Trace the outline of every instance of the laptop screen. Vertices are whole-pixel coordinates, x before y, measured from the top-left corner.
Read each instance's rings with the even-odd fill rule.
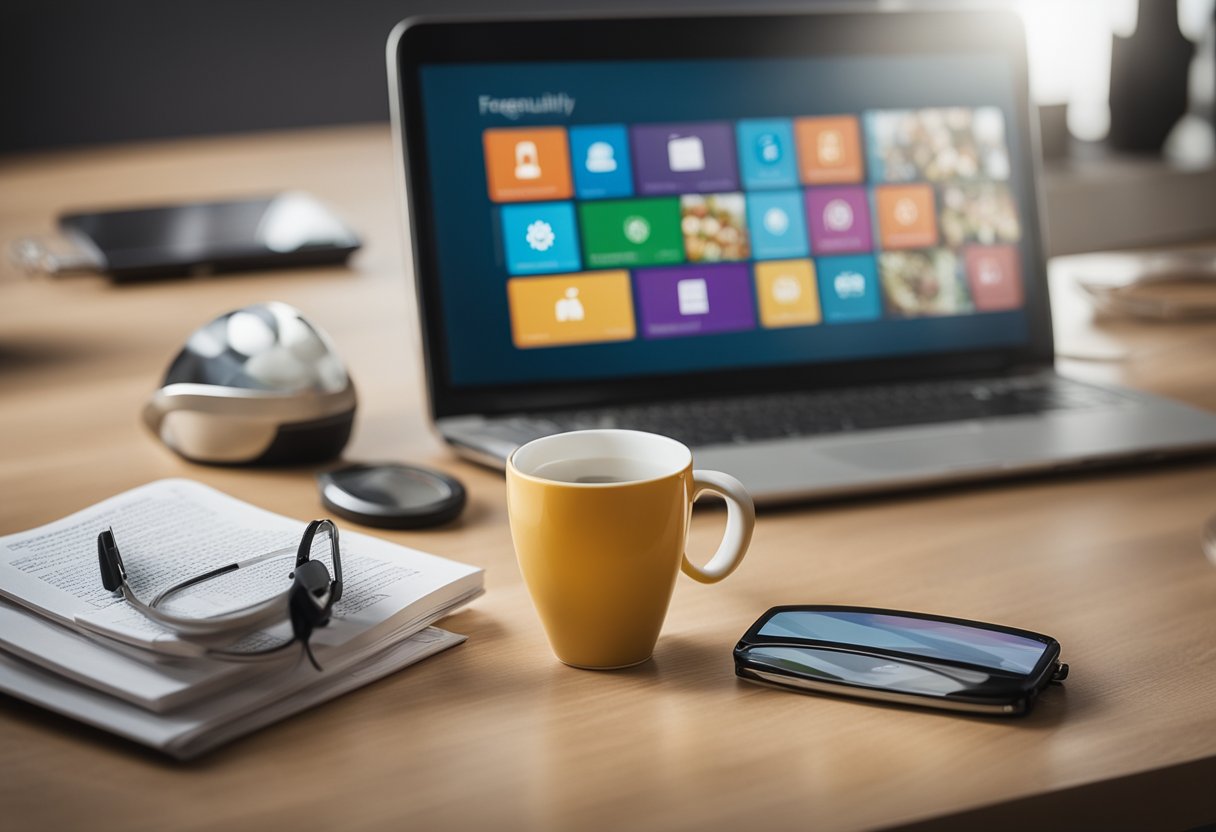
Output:
[[[1037,255],[1025,239],[1028,205],[1011,67],[1001,55],[976,52],[910,55],[423,64],[419,84],[448,377],[451,387],[525,385],[927,356],[1024,345],[1030,337],[1026,305],[1035,289],[1027,268]]]

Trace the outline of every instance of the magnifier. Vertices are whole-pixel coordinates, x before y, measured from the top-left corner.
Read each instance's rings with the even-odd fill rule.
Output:
[[[426,468],[393,463],[377,464],[354,464],[319,474],[317,480],[323,505],[331,512],[354,522],[373,527],[398,529],[417,528],[439,525],[456,519],[466,504],[466,492],[461,483],[446,474]]]

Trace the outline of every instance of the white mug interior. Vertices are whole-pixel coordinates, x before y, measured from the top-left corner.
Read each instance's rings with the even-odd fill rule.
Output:
[[[517,473],[530,478],[583,487],[598,487],[648,481],[673,475],[688,468],[692,461],[691,451],[682,443],[664,436],[638,431],[610,429],[598,429],[561,433],[536,439],[518,448],[512,455],[509,463]],[[576,474],[583,469],[593,473],[607,473],[606,481],[580,481]]]

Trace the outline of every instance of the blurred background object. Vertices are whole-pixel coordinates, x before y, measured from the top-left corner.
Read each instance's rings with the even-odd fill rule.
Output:
[[[1209,239],[1216,235],[1216,141],[1213,129],[1213,100],[1216,87],[1216,4],[1211,0],[1014,0],[1026,23],[1033,95],[1039,106],[1045,159],[1045,195],[1050,255]]]
[[[400,19],[417,14],[496,14],[609,10],[647,10],[663,4],[638,0],[413,0],[172,0],[106,0],[5,0],[0,6],[0,98],[6,115],[0,121],[0,153],[65,146],[389,120],[384,47],[390,30]],[[752,9],[756,4],[731,0],[668,0],[670,9]],[[773,8],[812,7],[823,2],[775,0]]]
[[[1176,3],[1159,0],[1139,0],[1135,30],[1128,38],[1115,33],[1112,46],[1110,85],[1110,144],[1116,149],[1137,152],[1155,152],[1161,150],[1167,137],[1188,109],[1188,87],[1190,66],[1196,45],[1184,36],[1180,28]]]
[[[256,4],[231,0],[115,0],[102,4],[76,0],[5,0],[0,13],[0,155],[73,146],[388,120],[383,47],[389,30],[401,18],[416,14],[671,11],[749,12],[838,6],[836,0],[668,0],[658,3],[641,0],[347,0],[260,0]],[[1216,0],[957,0],[960,7],[1012,6],[1026,21],[1032,85],[1042,121],[1049,253],[1059,254],[1208,238],[1216,234],[1216,139],[1212,124],[1216,69]],[[856,8],[942,6],[941,0],[854,0]]]
[[[1216,317],[1216,249],[1202,248],[1168,252],[1105,252],[1063,258],[1065,271],[1087,295],[1095,310],[1101,315],[1165,322]]]

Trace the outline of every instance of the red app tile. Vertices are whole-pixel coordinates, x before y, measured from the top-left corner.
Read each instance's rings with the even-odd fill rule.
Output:
[[[980,311],[1000,311],[1020,308],[1024,302],[1020,264],[1017,247],[1009,245],[994,246],[967,246],[963,252],[967,278],[976,309]]]

